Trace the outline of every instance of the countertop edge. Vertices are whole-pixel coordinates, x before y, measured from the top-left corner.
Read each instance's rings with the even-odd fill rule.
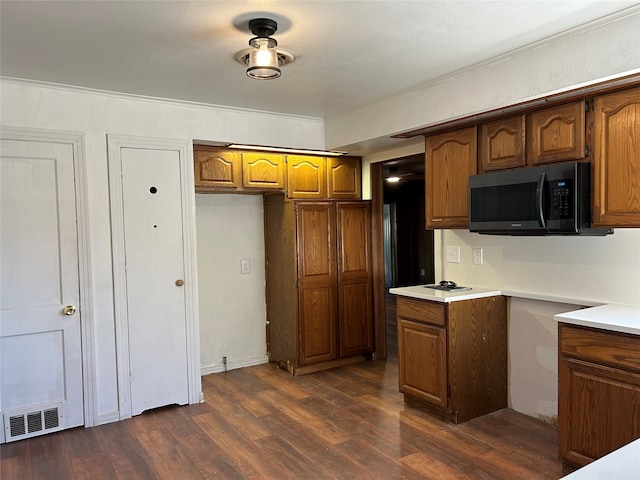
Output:
[[[554,319],[558,322],[623,333],[635,335],[640,335],[640,306],[615,304],[608,304],[554,315]]]
[[[402,296],[442,303],[449,303],[459,301],[496,296],[503,295],[499,290],[483,289],[474,288],[470,290],[454,292],[449,292],[437,290],[431,290],[421,285],[406,287],[397,287],[389,289],[389,293]]]
[[[640,470],[640,438],[606,455],[562,478],[562,480],[611,480],[638,479],[637,474]]]

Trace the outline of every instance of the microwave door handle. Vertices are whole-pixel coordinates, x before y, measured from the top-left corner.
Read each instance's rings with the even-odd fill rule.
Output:
[[[544,216],[544,208],[543,201],[544,185],[546,181],[546,173],[540,173],[538,181],[536,188],[536,204],[538,219],[539,224],[541,228],[546,228],[546,222]]]

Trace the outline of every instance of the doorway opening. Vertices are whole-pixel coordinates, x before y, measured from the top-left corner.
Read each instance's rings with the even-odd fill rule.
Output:
[[[387,352],[393,354],[397,351],[396,295],[388,294],[390,288],[404,286],[434,283],[434,241],[433,230],[425,230],[425,205],[424,154],[417,154],[384,162],[382,166],[383,219],[382,224],[384,246],[385,294],[385,322]],[[387,181],[393,175],[399,179],[394,182]]]

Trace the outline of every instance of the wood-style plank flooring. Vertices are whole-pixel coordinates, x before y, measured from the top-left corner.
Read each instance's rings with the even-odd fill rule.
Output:
[[[390,358],[302,376],[291,376],[272,365],[260,365],[202,377],[206,403],[198,405],[157,409],[125,421],[87,429],[79,428],[7,444],[0,446],[0,476],[1,480],[28,479],[227,479],[558,479],[563,475],[562,464],[557,458],[557,428],[506,409],[459,425],[448,423],[418,408],[405,404],[397,386],[397,365],[395,351],[390,348]]]

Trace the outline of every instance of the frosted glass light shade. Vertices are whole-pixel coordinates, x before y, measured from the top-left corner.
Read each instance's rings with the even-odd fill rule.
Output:
[[[281,74],[276,49],[277,43],[275,39],[264,37],[256,37],[249,40],[250,49],[248,62],[248,66],[246,73],[249,77],[257,79],[271,79],[279,77]]]

